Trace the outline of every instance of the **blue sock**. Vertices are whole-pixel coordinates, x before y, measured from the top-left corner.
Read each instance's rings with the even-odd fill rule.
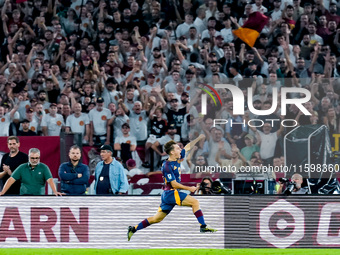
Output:
[[[194,213],[198,221],[201,225],[206,226],[204,219],[203,213],[202,212],[200,208],[199,210]]]
[[[151,225],[150,224],[146,218],[145,220],[144,220],[137,225],[135,226],[135,230],[137,231],[147,227]]]

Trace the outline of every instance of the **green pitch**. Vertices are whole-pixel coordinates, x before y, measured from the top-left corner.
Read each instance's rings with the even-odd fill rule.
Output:
[[[79,255],[148,255],[218,255],[222,254],[233,255],[272,255],[299,255],[303,254],[314,255],[328,255],[339,254],[340,250],[334,249],[16,249],[0,249],[0,254],[3,255]]]

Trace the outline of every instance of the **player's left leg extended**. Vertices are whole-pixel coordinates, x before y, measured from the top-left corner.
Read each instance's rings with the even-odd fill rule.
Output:
[[[137,225],[135,227],[129,226],[127,236],[128,236],[128,240],[129,242],[133,234],[137,231],[147,227],[153,224],[161,222],[167,215],[168,214],[162,211],[158,211],[155,215],[146,219],[145,219],[142,221]]]
[[[194,214],[196,217],[201,226],[200,229],[201,232],[215,232],[218,230],[214,229],[213,229],[207,226],[204,219],[203,213],[200,208],[199,201],[193,197],[189,195],[187,195],[185,199],[182,202],[182,206],[191,206]]]

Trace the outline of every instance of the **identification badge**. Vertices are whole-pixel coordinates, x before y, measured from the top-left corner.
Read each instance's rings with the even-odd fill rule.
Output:
[[[104,177],[102,175],[99,180],[102,181],[104,180]]]

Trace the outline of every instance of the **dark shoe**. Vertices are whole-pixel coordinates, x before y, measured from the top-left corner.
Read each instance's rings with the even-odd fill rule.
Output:
[[[130,226],[129,225],[127,234],[128,240],[129,242],[131,238],[134,233],[136,232],[134,227]]]
[[[206,225],[202,225],[200,228],[200,232],[202,233],[211,232],[212,233],[218,231],[215,229],[211,228]]]
[[[152,166],[147,162],[146,162],[141,165],[145,168],[149,168]]]

